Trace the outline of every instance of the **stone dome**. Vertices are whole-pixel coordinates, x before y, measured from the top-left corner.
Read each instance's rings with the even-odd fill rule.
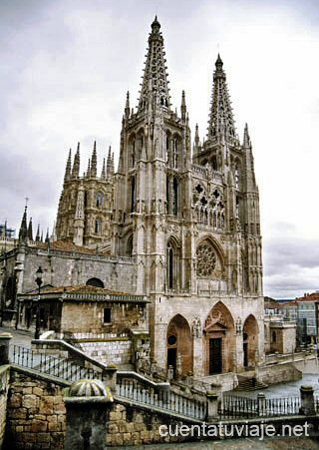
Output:
[[[102,381],[95,379],[81,379],[76,381],[71,385],[69,393],[70,397],[103,397],[107,396],[107,391]]]

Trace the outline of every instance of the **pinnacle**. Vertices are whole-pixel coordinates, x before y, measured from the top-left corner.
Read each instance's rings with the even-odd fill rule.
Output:
[[[219,52],[217,58],[217,59],[215,63],[216,68],[219,64],[220,65],[223,66],[223,62],[221,58]]]

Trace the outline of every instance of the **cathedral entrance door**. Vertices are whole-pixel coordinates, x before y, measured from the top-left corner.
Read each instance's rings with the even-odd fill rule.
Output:
[[[172,366],[174,370],[174,379],[176,375],[176,366],[177,352],[177,348],[168,348],[167,359],[167,367]]]
[[[218,374],[222,372],[222,338],[211,338],[209,341],[209,373],[212,374]]]

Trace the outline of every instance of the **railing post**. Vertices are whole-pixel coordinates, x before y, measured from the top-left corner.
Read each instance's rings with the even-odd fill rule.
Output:
[[[206,395],[207,401],[207,415],[206,420],[209,421],[213,421],[217,419],[218,417],[218,409],[219,395],[215,393],[217,392],[212,391],[208,391]]]
[[[9,351],[10,341],[12,337],[13,336],[9,333],[1,333],[0,336],[0,365],[7,364],[9,363]]]
[[[301,405],[300,409],[300,413],[307,416],[316,414],[315,413],[314,394],[314,392],[313,387],[309,385],[302,385],[300,388]]]
[[[264,393],[258,393],[257,398],[257,405],[258,415],[260,416],[264,416],[266,411],[266,398]]]

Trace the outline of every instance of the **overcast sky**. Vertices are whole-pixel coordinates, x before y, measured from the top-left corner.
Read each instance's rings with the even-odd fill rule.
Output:
[[[77,141],[81,141],[81,172],[86,169],[88,155],[92,152],[93,140],[97,140],[100,162],[110,144],[118,156],[119,136],[126,91],[130,89],[132,102],[135,107],[146,48],[150,24],[157,13],[164,34],[173,104],[180,107],[181,90],[185,88],[192,129],[199,123],[201,137],[205,136],[214,63],[219,50],[223,59],[234,110],[238,134],[242,140],[244,123],[248,122],[254,150],[256,175],[260,190],[263,241],[264,277],[264,294],[277,297],[296,297],[304,292],[319,289],[319,209],[318,205],[319,179],[318,175],[319,157],[318,123],[319,119],[319,7],[318,1],[285,1],[141,0],[0,0],[0,223],[7,219],[10,226],[19,227],[26,195],[29,199],[29,210],[35,225],[40,221],[43,228],[52,227],[61,190],[68,148],[75,149]]]

